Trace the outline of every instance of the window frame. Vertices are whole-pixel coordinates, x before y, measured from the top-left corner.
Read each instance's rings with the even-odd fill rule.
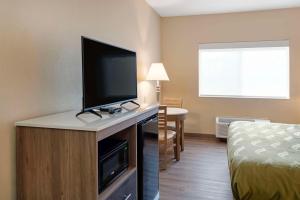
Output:
[[[232,98],[239,99],[266,99],[283,100],[287,100],[291,98],[291,91],[290,93],[291,88],[290,65],[290,44],[289,40],[279,40],[275,41],[267,41],[245,42],[239,42],[209,43],[205,43],[199,44],[198,49],[198,97],[211,98],[224,98],[228,99]],[[212,49],[212,50],[221,49],[247,48],[265,48],[272,47],[288,47],[288,59],[287,80],[287,88],[288,86],[287,96],[259,96],[237,95],[211,95],[201,94],[201,88],[200,84],[201,78],[200,53],[201,49],[207,50]]]

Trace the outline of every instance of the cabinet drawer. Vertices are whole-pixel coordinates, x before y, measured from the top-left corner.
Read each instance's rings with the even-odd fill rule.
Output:
[[[109,197],[106,199],[111,200],[136,200],[137,198],[137,187],[136,180],[137,176],[135,171],[117,190],[113,192],[113,194]]]

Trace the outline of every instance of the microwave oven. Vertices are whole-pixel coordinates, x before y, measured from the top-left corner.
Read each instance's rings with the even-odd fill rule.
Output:
[[[128,169],[129,163],[129,158],[128,141],[126,140],[114,139],[108,138],[103,140],[98,143],[98,153],[99,157],[98,164],[98,182],[99,180],[98,187],[99,193],[100,193],[106,189],[115,180],[124,172]]]

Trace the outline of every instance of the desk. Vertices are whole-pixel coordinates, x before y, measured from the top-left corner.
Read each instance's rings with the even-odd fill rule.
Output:
[[[184,121],[186,118],[187,113],[188,115],[188,110],[181,108],[168,107],[167,110],[167,120],[169,121],[173,121],[175,122],[176,130],[176,143],[177,147],[179,147],[180,146],[182,151],[184,150]],[[175,156],[177,161],[181,160],[180,159],[180,148],[177,148],[176,149],[176,154]]]

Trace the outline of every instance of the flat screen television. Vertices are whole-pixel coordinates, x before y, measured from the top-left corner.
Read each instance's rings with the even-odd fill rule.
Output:
[[[82,63],[83,85],[83,111],[87,111],[112,104],[133,100],[137,98],[137,80],[136,57],[136,53],[132,51],[110,45],[84,37],[81,38],[82,44]]]

